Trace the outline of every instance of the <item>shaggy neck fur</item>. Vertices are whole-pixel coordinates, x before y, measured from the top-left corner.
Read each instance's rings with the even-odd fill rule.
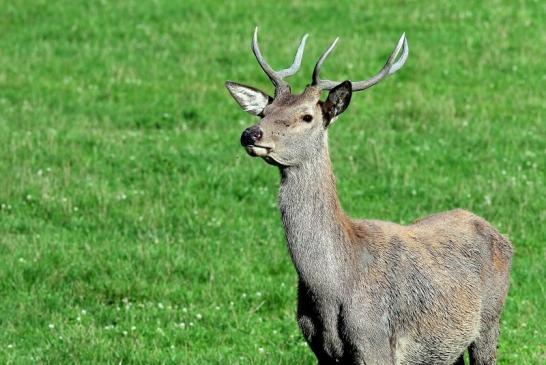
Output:
[[[326,142],[315,158],[301,165],[281,168],[281,183],[279,197],[279,205],[289,250],[293,261],[300,278],[311,290],[323,293],[330,293],[334,294],[340,290],[337,284],[347,275],[346,257],[349,246],[349,233],[350,221],[342,211],[336,192],[335,178],[332,170]]]

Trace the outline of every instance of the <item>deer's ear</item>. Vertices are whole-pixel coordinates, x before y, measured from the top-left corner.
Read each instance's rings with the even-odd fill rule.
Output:
[[[272,101],[271,97],[261,91],[251,87],[233,82],[229,81],[226,81],[225,85],[231,95],[239,104],[244,110],[251,114],[256,115],[260,115],[263,111],[266,106]]]
[[[342,113],[346,110],[350,103],[351,98],[352,94],[352,86],[351,82],[347,80],[338,85],[334,88],[330,90],[329,94],[326,101],[322,104],[322,108],[325,124],[327,126],[335,121],[336,117]]]

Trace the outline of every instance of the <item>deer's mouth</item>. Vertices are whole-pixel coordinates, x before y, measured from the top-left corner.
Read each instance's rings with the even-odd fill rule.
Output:
[[[245,148],[247,152],[250,156],[257,157],[264,157],[268,156],[271,150],[271,147],[256,145],[247,145],[249,146],[245,146]]]
[[[266,161],[268,164],[280,167],[285,167],[285,165],[279,162],[274,158],[271,155],[272,150],[273,148],[271,147],[255,145],[247,145],[249,146],[245,146],[245,148],[247,152],[250,156],[257,157],[262,157],[264,161]]]

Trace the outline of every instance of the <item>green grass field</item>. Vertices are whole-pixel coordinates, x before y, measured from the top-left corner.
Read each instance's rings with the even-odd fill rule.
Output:
[[[337,34],[342,40],[323,68],[322,76],[330,79],[365,78],[379,70],[403,31],[407,33],[411,54],[404,69],[380,85],[354,96],[351,106],[330,131],[330,146],[341,201],[349,215],[408,223],[417,217],[457,207],[468,209],[486,218],[512,239],[515,249],[510,291],[504,311],[498,355],[499,364],[544,364],[546,353],[545,239],[546,235],[546,91],[545,4],[538,1],[367,2],[361,6],[352,1],[233,2],[207,1],[2,1],[0,4],[0,364],[314,364],[314,358],[301,337],[295,319],[296,275],[288,255],[276,203],[278,172],[258,159],[250,159],[238,143],[242,129],[256,122],[233,102],[222,84],[228,79],[273,90],[249,49],[254,26],[259,24],[261,49],[274,68],[287,67],[302,34],[311,33],[302,68],[291,80],[297,92],[309,82],[316,58]]]

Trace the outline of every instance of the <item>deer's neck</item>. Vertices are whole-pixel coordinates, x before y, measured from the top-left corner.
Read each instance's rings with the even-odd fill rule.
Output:
[[[301,280],[309,287],[319,290],[336,291],[340,281],[347,273],[347,258],[349,254],[348,249],[350,245],[348,230],[351,224],[349,219],[343,212],[337,195],[335,181],[327,147],[325,147],[317,158],[303,165],[285,168],[281,170],[281,183],[279,197],[279,205],[288,245],[291,256]]]

